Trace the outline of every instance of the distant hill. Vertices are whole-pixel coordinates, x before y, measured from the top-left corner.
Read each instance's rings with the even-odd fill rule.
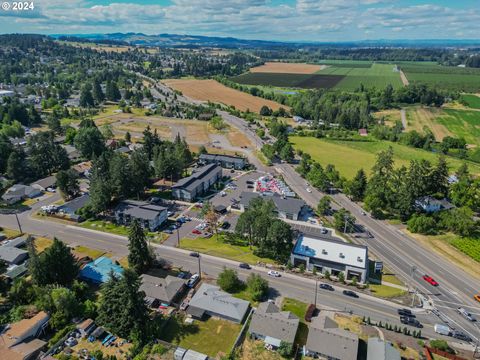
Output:
[[[267,48],[311,46],[323,47],[414,47],[480,47],[480,40],[456,40],[446,39],[442,40],[438,39],[410,40],[367,40],[351,42],[292,42],[272,41],[240,39],[231,37],[216,37],[192,35],[168,34],[149,35],[141,33],[112,33],[108,34],[91,34],[51,35],[55,38],[66,37],[72,37],[94,41],[127,43],[133,45],[160,46],[161,47],[209,47],[232,48]]]

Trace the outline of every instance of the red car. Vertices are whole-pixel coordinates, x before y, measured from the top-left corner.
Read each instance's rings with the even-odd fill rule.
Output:
[[[191,231],[193,232],[191,233],[195,234],[200,235],[201,233],[202,232],[197,229],[195,229]]]
[[[437,282],[431,277],[427,275],[425,275],[424,274],[423,279],[433,286],[437,286],[439,285],[438,282]]]

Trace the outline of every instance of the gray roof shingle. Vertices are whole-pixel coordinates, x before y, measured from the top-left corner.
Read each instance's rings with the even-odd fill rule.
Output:
[[[176,184],[172,186],[172,189],[182,188],[188,191],[191,191],[198,187],[201,183],[207,181],[216,176],[217,172],[222,170],[218,165],[212,163],[202,167],[193,172],[190,176],[179,180]]]
[[[290,312],[286,311],[281,311],[275,304],[268,302],[260,303],[257,309],[253,314],[249,330],[252,333],[270,337],[293,344],[299,324],[299,318]]]
[[[120,212],[126,215],[129,215],[135,218],[145,220],[151,220],[155,219],[160,212],[167,211],[167,208],[159,205],[153,204],[147,202],[131,200],[125,200],[120,203],[116,208],[116,212]]]
[[[257,198],[261,198],[267,201],[272,200],[276,207],[278,211],[287,213],[292,214],[296,214],[300,213],[302,209],[306,204],[303,200],[291,198],[284,198],[278,194],[268,195],[262,195],[258,193],[248,192],[243,191],[240,196],[240,203],[246,207],[247,207],[252,199]]]
[[[140,290],[145,292],[146,296],[155,299],[157,299],[162,302],[169,303],[174,299],[177,294],[183,287],[185,283],[185,280],[175,277],[169,275],[165,278],[154,277],[150,275],[144,274],[142,277],[142,282]]]

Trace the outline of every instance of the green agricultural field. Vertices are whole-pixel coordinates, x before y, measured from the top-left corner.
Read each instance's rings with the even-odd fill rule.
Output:
[[[442,115],[437,118],[436,121],[444,126],[452,133],[458,137],[462,137],[466,140],[468,144],[480,145],[480,112],[473,110],[463,110],[445,109],[442,113]]]
[[[306,80],[312,76],[311,74],[300,74],[278,73],[263,73],[259,72],[251,73],[249,72],[229,79],[237,83],[251,85],[269,85],[277,87],[297,87],[300,82]]]
[[[341,75],[345,77],[334,87],[336,88],[346,90],[352,90],[359,87],[361,83],[366,87],[372,87],[383,88],[390,84],[395,88],[399,88],[403,86],[400,77],[400,73],[394,70],[394,64],[381,64],[375,63],[368,67],[342,67],[332,66],[317,72],[317,74],[330,75]]]
[[[321,60],[317,62],[318,64],[331,65],[337,66],[340,67],[344,66],[351,67],[370,67],[373,63],[372,61],[366,60],[335,60],[329,59],[331,60]]]
[[[393,149],[395,162],[396,166],[408,165],[411,160],[420,159],[425,159],[435,163],[438,156],[434,153],[419,149],[409,147],[396,143],[375,140],[362,142],[348,141],[338,141],[308,137],[303,137],[293,136],[289,138],[295,149],[299,149],[311,155],[313,159],[317,161],[323,166],[333,163],[341,175],[347,178],[353,178],[357,171],[362,168],[369,173],[376,160],[376,154],[383,150],[387,150],[390,145]],[[451,170],[456,170],[462,163],[462,161],[454,158],[448,158],[447,160]],[[471,172],[475,174],[480,174],[480,165],[468,161],[469,168]]]
[[[480,96],[468,94],[466,95],[462,95],[461,99],[468,107],[476,109],[480,109]]]
[[[456,238],[452,240],[451,239],[451,244],[456,248],[478,262],[480,262],[480,239],[476,238]]]
[[[410,65],[402,65],[402,69],[406,75],[407,79],[412,83],[424,83],[446,89],[451,90],[470,92],[476,92],[480,90],[480,69],[470,68],[446,67],[448,66],[434,65],[429,66],[427,65],[412,64]]]

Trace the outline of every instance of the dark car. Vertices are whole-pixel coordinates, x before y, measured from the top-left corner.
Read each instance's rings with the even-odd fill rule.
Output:
[[[201,255],[197,252],[191,252],[189,255],[193,257],[197,257],[197,258]]]
[[[400,319],[401,323],[404,324],[419,328],[423,328],[423,326],[417,319],[407,316],[401,316]]]
[[[353,291],[349,290],[344,290],[343,293],[344,295],[356,298],[359,298],[359,295]]]
[[[467,342],[471,342],[472,340],[468,335],[460,331],[453,331],[452,333],[452,337],[453,337],[460,340]]]
[[[319,285],[320,288],[323,289],[331,291],[334,291],[333,285],[332,287],[331,285],[322,283],[322,284]]]
[[[239,266],[240,268],[245,269],[251,269],[250,265],[246,263],[240,263]]]
[[[225,230],[230,228],[231,224],[227,221],[225,221],[221,226],[222,229],[226,229]]]
[[[415,316],[411,311],[411,310],[403,308],[402,309],[398,309],[397,312],[400,316],[412,317],[416,317]]]

